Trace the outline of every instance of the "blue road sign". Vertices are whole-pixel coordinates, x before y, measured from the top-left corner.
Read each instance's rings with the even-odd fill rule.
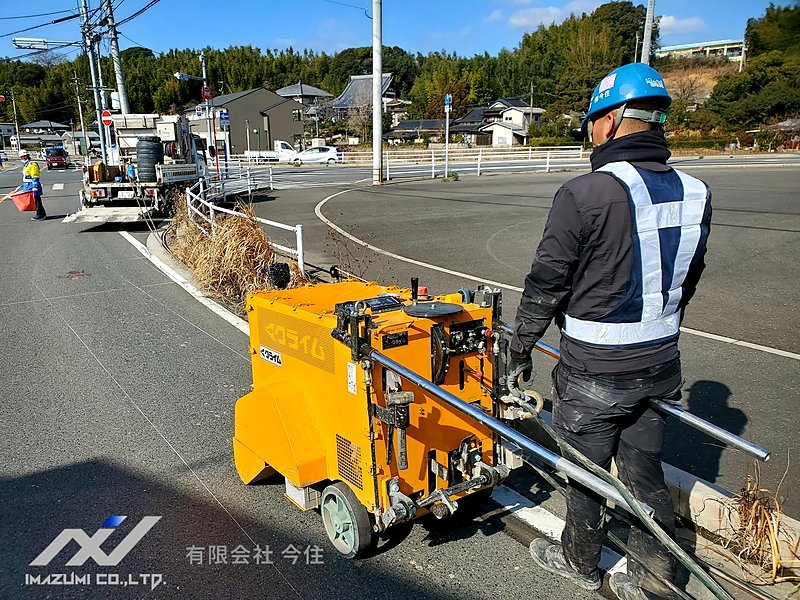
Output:
[[[221,111],[219,114],[220,125],[227,126],[231,125],[230,124],[230,116],[228,112],[229,111]]]

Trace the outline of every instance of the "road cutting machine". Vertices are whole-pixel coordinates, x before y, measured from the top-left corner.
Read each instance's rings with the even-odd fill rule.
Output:
[[[413,279],[408,289],[352,280],[249,294],[246,305],[250,326],[253,390],[236,402],[233,446],[236,469],[247,485],[277,474],[285,478],[286,497],[302,510],[319,509],[328,536],[339,553],[351,558],[365,552],[377,534],[429,512],[440,519],[453,513],[463,501],[502,482],[525,459],[559,471],[613,501],[620,509],[633,510],[620,493],[605,481],[521,434],[513,425],[519,419],[530,418],[530,404],[510,392],[506,361],[508,326],[502,323],[502,292],[489,286],[432,296]],[[651,512],[643,503],[638,509]]]

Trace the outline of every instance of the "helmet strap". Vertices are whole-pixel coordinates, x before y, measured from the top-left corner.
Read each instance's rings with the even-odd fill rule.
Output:
[[[615,109],[614,124],[610,133],[603,142],[603,144],[613,139],[618,129],[621,124],[626,107],[624,103],[621,107]],[[587,125],[587,131],[590,143],[593,143],[593,129],[594,125],[593,121],[589,121]]]

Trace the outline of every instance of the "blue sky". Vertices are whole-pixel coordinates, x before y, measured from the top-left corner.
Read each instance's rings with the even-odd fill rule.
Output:
[[[261,48],[282,49],[292,45],[297,51],[305,48],[332,53],[348,47],[371,45],[371,0],[304,0],[297,2],[262,0],[238,0],[226,3],[208,0],[160,0],[157,4],[122,27],[121,47],[142,45],[159,52],[174,48],[222,47],[249,44]],[[412,52],[443,50],[465,56],[486,52],[495,54],[504,47],[513,48],[518,44],[524,32],[534,29],[541,23],[560,22],[571,13],[592,12],[603,0],[463,0],[457,1],[383,0],[383,33],[385,45],[396,45]],[[656,14],[662,16],[661,43],[666,45],[742,37],[747,18],[761,16],[770,0],[656,0]],[[19,56],[29,52],[14,49],[11,37],[35,37],[63,41],[77,40],[79,36],[79,19],[0,38],[0,56]],[[26,14],[26,4],[8,0],[0,8],[0,35],[53,20],[68,14],[51,15],[24,19],[9,18]],[[75,9],[78,0],[49,0],[32,4],[29,14]],[[147,5],[148,0],[115,0],[117,22]],[[791,5],[793,0],[777,0],[776,4]],[[100,0],[89,0],[92,8],[100,6]]]

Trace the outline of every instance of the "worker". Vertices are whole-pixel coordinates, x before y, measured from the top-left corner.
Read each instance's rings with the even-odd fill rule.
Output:
[[[33,191],[36,208],[35,214],[30,220],[38,221],[46,219],[46,213],[41,199],[43,190],[40,180],[40,169],[38,164],[30,158],[29,152],[22,148],[19,152],[19,157],[23,164],[22,171],[23,178],[22,181],[22,191]]]
[[[510,350],[509,371],[530,376],[532,350],[554,318],[561,331],[560,359],[553,372],[553,423],[559,436],[605,470],[614,458],[620,478],[633,494],[655,510],[654,518],[670,535],[674,535],[674,512],[661,464],[665,417],[649,407],[650,398],[680,403],[682,380],[678,348],[679,326],[702,272],[711,216],[710,192],[705,183],[665,164],[670,156],[663,130],[671,100],[660,73],[646,65],[634,62],[611,71],[595,88],[582,126],[594,148],[590,158],[592,172],[570,180],[557,191],[518,308]],[[568,484],[566,522],[560,545],[539,538],[530,545],[531,556],[541,568],[570,579],[586,590],[596,590],[603,584],[598,568],[602,544],[605,508],[602,497],[576,484]],[[635,562],[641,560],[662,579],[675,581],[675,560],[652,535],[634,524],[627,544],[632,552],[626,573],[614,573],[609,582],[620,599],[671,598],[674,592]]]

